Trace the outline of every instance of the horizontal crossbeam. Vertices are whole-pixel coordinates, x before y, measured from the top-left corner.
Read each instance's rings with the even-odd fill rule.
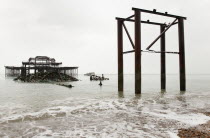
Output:
[[[167,51],[159,51],[149,50],[149,53],[162,53],[175,54],[179,54],[179,52],[175,52]],[[147,52],[146,50],[145,52]]]
[[[132,51],[127,51],[123,52],[123,54],[132,53],[136,51],[134,50],[130,50]]]
[[[156,25],[167,25],[163,23],[151,22],[149,20],[147,21],[141,21],[141,23],[149,24]],[[116,17],[117,20],[121,20],[126,21],[135,22],[135,20],[127,18],[122,18]]]
[[[164,16],[169,17],[178,18],[182,18],[186,20],[188,18],[180,16],[176,15],[169,14],[166,12],[164,13],[158,12],[154,9],[153,11],[143,9],[135,8],[133,6],[132,10],[138,10],[142,12],[153,14]]]
[[[157,51],[151,50],[147,51],[141,50],[141,52],[155,53],[162,53],[175,54],[179,54],[179,52],[163,51]],[[134,51],[136,50],[129,50],[131,51],[126,51],[122,53],[125,54],[136,52]]]

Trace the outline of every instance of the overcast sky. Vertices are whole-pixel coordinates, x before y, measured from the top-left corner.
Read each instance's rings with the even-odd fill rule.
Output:
[[[63,66],[79,66],[79,73],[84,73],[92,71],[99,73],[117,73],[117,26],[115,17],[127,17],[133,14],[132,7],[136,7],[151,10],[155,8],[157,11],[186,16],[185,27],[186,63],[186,72],[189,74],[210,74],[210,15],[210,0],[0,0],[0,73],[4,73],[4,65],[21,65],[21,62],[26,60],[30,57],[41,56],[46,56],[53,57],[58,61],[63,62]],[[160,54],[148,54],[142,53],[142,72],[149,74],[156,74],[160,72]],[[160,28],[158,26],[142,25],[142,49],[144,49],[158,36]],[[178,36],[177,27],[175,24],[166,34],[166,47],[167,51],[178,51]],[[167,61],[167,73],[178,73],[178,55],[170,55],[166,55]],[[134,73],[134,54],[128,54],[124,56],[124,65],[125,73]],[[172,22],[174,18],[156,17],[146,14],[142,14],[142,20],[156,21],[166,23]],[[126,35],[124,33],[124,50],[132,50]],[[134,27],[132,23],[126,23],[133,37]],[[153,46],[155,50],[159,50],[159,41]]]

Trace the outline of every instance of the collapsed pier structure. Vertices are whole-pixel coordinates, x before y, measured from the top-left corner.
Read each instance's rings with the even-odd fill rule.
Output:
[[[166,65],[165,61],[166,57],[165,54],[177,54],[179,57],[179,66],[180,86],[180,90],[185,92],[186,88],[186,84],[185,63],[185,53],[184,32],[184,20],[186,20],[186,17],[184,17],[176,15],[169,14],[168,12],[163,13],[155,11],[157,10],[153,8],[153,11],[142,9],[136,8],[132,8],[133,12],[134,10],[134,15],[132,15],[126,18],[121,18],[117,17],[116,20],[117,20],[118,42],[118,91],[123,91],[124,87],[123,68],[123,54],[126,54],[134,52],[135,54],[135,93],[140,95],[141,91],[141,67],[142,69],[141,60],[142,52],[156,53],[160,53],[161,75],[160,74],[161,85],[161,89],[164,90],[166,89]],[[141,26],[142,22],[144,24],[154,25],[159,27],[160,29],[160,35],[144,50],[142,50],[141,37]],[[178,35],[179,47],[179,51],[177,52],[166,51],[165,38],[165,34],[168,29],[177,24],[178,24]],[[156,15],[172,18],[175,20],[172,23],[168,24],[155,22],[151,22],[150,20],[145,21],[141,20],[141,17],[143,13],[151,14]],[[123,51],[123,27],[125,31],[133,48],[133,50],[127,51]],[[135,23],[134,24],[134,42],[132,39],[125,24],[126,21]],[[151,48],[160,38],[160,51],[156,51],[151,49]]]
[[[28,61],[24,62],[22,62],[22,66],[17,67],[15,66],[5,66],[5,76],[10,76],[15,77],[19,76],[23,78],[25,78],[28,76],[32,76],[32,75],[36,77],[40,74],[45,74],[45,76],[48,74],[56,73],[59,75],[61,74],[71,76],[69,77],[77,78],[78,76],[78,67],[62,67],[62,62],[55,62],[57,61],[53,58],[52,58],[45,56],[37,56],[34,58],[29,58]]]

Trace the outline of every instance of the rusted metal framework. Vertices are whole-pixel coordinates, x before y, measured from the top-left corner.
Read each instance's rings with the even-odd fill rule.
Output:
[[[160,53],[161,75],[160,74],[161,82],[161,89],[165,90],[166,88],[166,73],[165,54],[178,54],[179,56],[179,61],[180,83],[180,88],[181,92],[186,90],[186,85],[185,64],[185,53],[184,32],[184,20],[186,20],[186,17],[185,17],[169,14],[166,11],[165,13],[157,12],[155,8],[153,11],[142,9],[136,8],[132,8],[133,12],[134,10],[134,15],[132,15],[126,18],[122,18],[116,17],[117,22],[118,42],[118,91],[123,91],[123,82],[124,84],[123,75],[123,54],[131,53],[134,52],[135,54],[135,93],[140,95],[141,91],[141,53],[143,52],[156,53]],[[155,25],[160,27],[160,35],[145,49],[147,50],[142,50],[141,41],[141,23],[146,24]],[[179,52],[173,52],[165,51],[165,35],[166,31],[174,25],[175,25],[178,24],[179,47]],[[173,22],[169,24],[162,23],[152,22],[149,20],[145,21],[141,20],[141,15],[142,13],[146,13],[163,16],[167,17],[174,18]],[[123,52],[123,27],[125,31],[133,48],[133,50]],[[125,21],[134,22],[134,42],[132,39],[125,24]],[[160,38],[160,51],[155,51],[150,49]]]
[[[55,62],[57,61],[53,58],[52,58],[45,56],[37,56],[34,58],[29,58],[28,61],[24,62],[22,62],[22,66],[20,67],[9,66],[5,66],[5,76],[17,76],[21,75],[24,76],[29,75],[34,73],[35,74],[41,72],[52,72],[57,71],[55,72],[63,73],[69,75],[73,77],[77,77],[78,75],[78,67],[61,67],[62,63],[63,62]]]

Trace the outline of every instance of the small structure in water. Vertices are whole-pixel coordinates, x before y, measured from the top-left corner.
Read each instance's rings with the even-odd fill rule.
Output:
[[[90,76],[90,81],[94,80],[97,81],[109,80],[109,78],[105,78],[103,74],[102,73],[102,78],[101,76],[93,75]]]
[[[63,62],[55,62],[57,61],[53,58],[52,58],[45,56],[37,56],[34,58],[29,58],[28,61],[24,62],[22,62],[22,66],[18,67],[10,66],[5,66],[5,76],[9,76],[18,77],[14,80],[18,80],[30,82],[35,82],[62,81],[77,81],[78,71],[78,67],[61,67],[62,63]]]
[[[103,85],[101,79],[99,85],[102,86]]]

